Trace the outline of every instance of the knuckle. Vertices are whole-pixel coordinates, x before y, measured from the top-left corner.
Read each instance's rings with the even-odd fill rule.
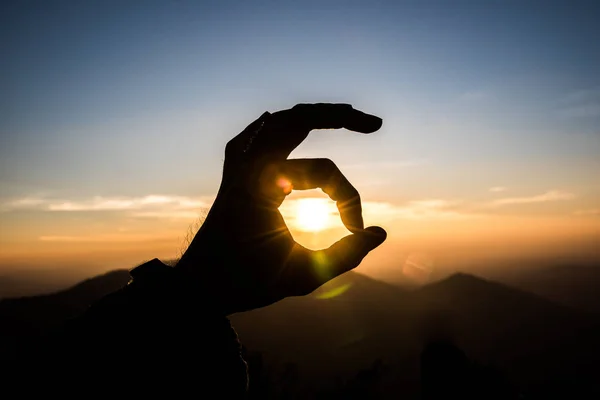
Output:
[[[351,199],[353,203],[361,203],[361,200],[360,195],[358,191],[355,187],[351,186],[348,189],[350,199]]]
[[[329,175],[333,174],[339,171],[336,165],[332,160],[327,158],[324,158],[319,160],[319,168],[323,171],[327,173]]]
[[[225,149],[225,155],[226,157],[230,157],[233,155],[235,146],[232,139],[226,144]]]

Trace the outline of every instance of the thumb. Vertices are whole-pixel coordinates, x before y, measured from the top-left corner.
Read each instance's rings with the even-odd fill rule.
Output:
[[[387,236],[387,232],[383,228],[376,226],[367,227],[363,232],[358,235],[364,235],[362,240],[369,249],[368,252],[374,249],[380,245],[386,240]]]
[[[332,278],[357,267],[366,255],[385,241],[387,234],[382,227],[372,226],[354,233],[343,238],[328,248],[324,252]]]

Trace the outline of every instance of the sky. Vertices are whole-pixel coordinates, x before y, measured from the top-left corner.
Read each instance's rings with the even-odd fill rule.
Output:
[[[379,264],[400,265],[413,256],[439,263],[444,254],[512,254],[516,251],[598,256],[600,245],[600,90],[600,7],[592,1],[372,1],[204,1],[4,1],[0,11],[0,274],[22,269],[78,267],[82,272],[131,267],[153,257],[172,258],[180,252],[189,228],[212,202],[219,186],[225,143],[265,111],[287,109],[297,103],[342,102],[383,118],[383,128],[368,137],[345,131],[313,132],[291,157],[331,157],[362,194],[365,222],[386,227],[390,239],[368,259],[367,271],[376,271]],[[342,236],[341,223],[320,234],[302,232],[294,222],[294,195],[281,208],[298,240],[317,247]]]

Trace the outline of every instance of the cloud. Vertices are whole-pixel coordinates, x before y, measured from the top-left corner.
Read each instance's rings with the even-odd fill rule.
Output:
[[[559,111],[559,115],[565,118],[580,118],[600,116],[600,102],[596,103],[585,104],[571,107],[565,108]]]
[[[149,195],[138,197],[108,197],[98,196],[87,199],[77,200],[63,200],[28,197],[7,202],[2,205],[1,211],[6,212],[21,210],[31,210],[68,213],[73,212],[119,212],[131,218],[193,219],[210,209],[215,197],[195,197],[160,195]],[[474,216],[460,209],[462,202],[439,199],[422,199],[407,202],[403,204],[394,204],[390,202],[362,201],[363,213],[366,219],[377,221],[383,221],[396,218],[425,220],[436,219],[456,219]],[[297,202],[303,199],[288,199],[281,205],[280,210],[286,219],[293,220],[297,209]],[[333,202],[324,199],[331,214],[337,215],[338,211]]]
[[[4,212],[22,209],[38,208],[44,205],[45,201],[43,198],[35,197],[26,197],[22,198],[4,202],[3,204],[0,204],[0,212]]]
[[[476,215],[463,212],[457,208],[462,203],[439,199],[426,199],[407,202],[406,204],[400,205],[393,204],[389,202],[367,201],[362,201],[362,210],[364,219],[370,223],[384,223],[398,219],[421,220],[454,220],[474,217]],[[284,202],[279,209],[286,220],[294,227],[298,224],[296,220],[296,212],[299,202],[305,199],[289,199]],[[325,199],[320,199],[327,208],[329,216],[329,221],[324,225],[331,225],[336,223],[333,219],[339,219],[339,214],[333,202]]]
[[[97,235],[83,235],[79,236],[57,235],[47,235],[38,237],[38,241],[49,242],[68,242],[91,243],[96,243],[115,242],[119,243],[128,242],[134,242],[167,240],[170,238],[152,235],[136,234],[99,234]]]
[[[360,163],[343,165],[339,167],[341,171],[353,169],[375,168],[390,169],[412,167],[424,165],[428,164],[429,160],[425,158],[417,158],[413,159],[409,159],[392,161],[368,162]]]
[[[210,206],[210,203],[202,199],[196,199],[180,196],[149,195],[144,197],[116,198],[110,198],[98,196],[91,199],[77,202],[65,201],[56,201],[47,203],[47,209],[51,211],[100,211],[123,210],[141,210],[151,208],[187,209],[197,209]]]
[[[573,91],[560,100],[561,107],[557,114],[564,118],[580,118],[600,116],[600,87],[595,88]]]
[[[522,204],[539,203],[557,201],[573,199],[576,196],[572,193],[555,190],[552,190],[542,194],[526,197],[514,197],[498,199],[491,202],[489,205],[495,207],[509,205]]]
[[[600,215],[600,209],[585,209],[581,210],[578,210],[573,212],[574,215],[579,216],[595,216]]]
[[[574,104],[600,99],[600,86],[588,89],[576,90],[571,92],[566,95],[561,99],[561,103],[566,104]]]
[[[27,197],[6,202],[0,206],[0,210],[4,212],[27,209],[54,212],[108,211],[127,212],[131,217],[151,218],[192,218],[198,215],[199,211],[210,207],[214,199],[209,197],[201,197],[195,198],[183,196],[157,195],[149,195],[138,197],[110,197],[96,196],[88,199],[78,200],[53,199],[38,197]]]
[[[137,197],[108,197],[98,196],[81,200],[61,200],[38,197],[25,197],[0,204],[0,210],[4,212],[19,210],[35,210],[49,212],[98,212],[105,211],[122,213],[131,218],[156,218],[193,220],[210,209],[215,197],[195,197],[164,195],[148,195]],[[572,199],[574,194],[557,190],[553,190],[534,196],[500,198],[479,206],[458,200],[436,199],[426,199],[414,200],[399,204],[389,202],[363,201],[363,214],[366,220],[375,221],[385,221],[393,219],[432,220],[451,220],[471,218],[481,215],[485,208],[522,204],[547,202]],[[302,199],[287,199],[279,209],[286,218],[292,221],[295,217],[296,203]],[[488,191],[498,193],[505,191],[506,187],[492,187]],[[327,201],[331,214],[337,214],[337,210],[332,202]],[[589,210],[583,210],[579,215],[592,212]]]
[[[196,218],[200,215],[199,212],[194,211],[176,210],[171,211],[169,210],[163,210],[159,211],[135,212],[130,215],[136,218],[160,218],[183,219],[191,219]]]
[[[457,207],[462,203],[441,199],[426,199],[411,201],[403,205],[397,205],[387,202],[363,202],[363,213],[366,219],[376,221],[385,221],[391,219],[433,220],[463,219],[473,217],[473,215],[462,212]]]
[[[472,217],[472,215],[459,211],[458,206],[462,203],[457,201],[452,201],[440,199],[430,199],[426,200],[411,201],[405,207],[398,207],[399,214],[405,218],[414,219],[460,219]]]

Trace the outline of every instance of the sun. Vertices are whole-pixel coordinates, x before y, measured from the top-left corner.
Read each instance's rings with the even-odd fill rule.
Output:
[[[331,211],[326,199],[314,198],[303,198],[296,201],[295,210],[295,221],[298,228],[303,231],[313,232],[317,232],[322,230],[329,226],[329,222]]]

